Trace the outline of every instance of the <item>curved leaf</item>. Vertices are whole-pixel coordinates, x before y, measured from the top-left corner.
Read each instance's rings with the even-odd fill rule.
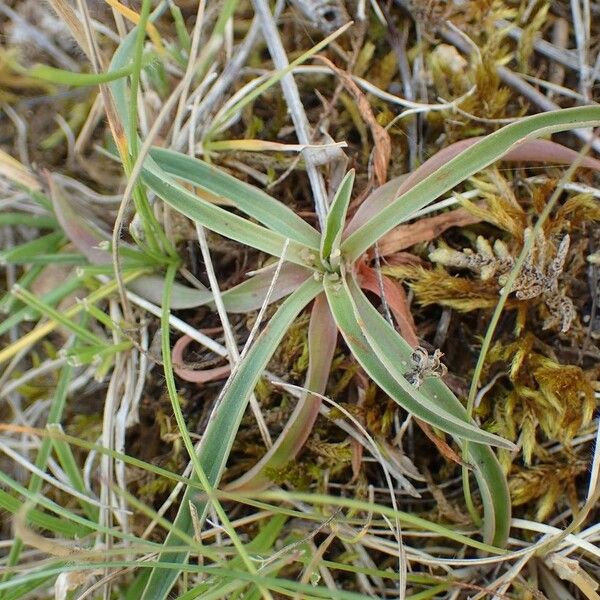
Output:
[[[146,185],[172,207],[181,213],[210,230],[254,248],[268,253],[274,256],[280,257],[286,245],[286,238],[280,234],[265,228],[220,207],[206,202],[177,183],[172,179],[152,161],[146,161],[141,177]],[[286,253],[286,259],[297,264],[306,266],[307,257],[311,254],[311,250],[306,246],[294,240],[290,240]]]
[[[233,372],[224,389],[223,395],[213,411],[202,437],[198,452],[199,460],[212,487],[218,485],[250,396],[270,359],[288,329],[303,308],[318,294],[322,287],[320,283],[310,278],[285,300],[267,324],[243,360]],[[156,600],[166,598],[179,575],[178,569],[164,569],[157,565],[152,570],[141,600]],[[207,506],[207,499],[198,498],[198,490],[188,486],[183,497],[174,524],[178,530],[193,534],[194,530],[189,505],[193,504],[201,521],[204,517]],[[157,558],[163,562],[182,563],[187,560],[189,552],[169,551],[169,546],[178,545],[180,540],[170,532],[164,544],[164,550]]]
[[[426,161],[414,171],[395,178],[373,191],[363,202],[353,216],[346,228],[345,233],[346,237],[366,223],[392,202],[463,151],[484,139],[480,136],[461,140],[442,149]],[[549,162],[568,165],[574,162],[580,157],[579,153],[560,144],[547,140],[526,139],[497,160],[512,162]],[[581,158],[580,166],[600,171],[600,160],[586,156]]]
[[[417,388],[409,383],[398,365],[398,357],[393,355],[393,349],[387,348],[382,340],[378,340],[357,311],[353,298],[350,294],[346,280],[333,281],[327,275],[324,279],[324,286],[333,315],[340,330],[356,359],[379,386],[402,407],[420,419],[449,434],[471,441],[512,449],[514,445],[510,442],[493,434],[484,431],[436,406]]]
[[[408,219],[418,210],[422,208],[472,175],[499,159],[510,151],[518,149],[527,139],[545,134],[582,127],[600,126],[600,106],[584,106],[534,115],[508,125],[478,141],[453,158],[442,162],[437,156],[438,167],[415,185],[408,177],[402,185],[413,186],[387,206],[382,209],[348,237],[341,246],[348,262],[354,261],[380,238],[400,223]]]
[[[487,445],[468,443],[467,448],[467,455],[463,458],[471,464],[480,490],[484,511],[484,540],[501,547],[505,545],[508,536],[511,514],[511,504],[506,478],[494,453]],[[399,360],[409,361],[412,353],[412,348],[380,315],[353,281],[349,281],[349,286],[353,299],[366,328]],[[451,414],[468,423],[468,416],[465,408],[440,378],[426,378],[420,389],[430,402],[441,410]],[[462,446],[462,439],[456,438],[457,442]]]
[[[319,412],[322,401],[320,397],[305,393],[299,400],[293,412],[279,437],[261,460],[244,475],[227,486],[226,490],[237,492],[262,491],[272,483],[268,475],[268,470],[280,468],[297,456],[311,432]],[[315,300],[312,311],[308,334],[309,364],[304,387],[319,394],[324,394],[337,342],[337,327],[329,309],[325,295],[321,294]]]
[[[271,265],[245,281],[221,293],[226,310],[232,313],[247,313],[259,309],[263,304],[272,281],[276,265]],[[276,282],[269,299],[271,304],[290,294],[302,284],[311,275],[311,271],[291,263],[284,263],[281,268]],[[178,310],[194,308],[206,305],[213,307],[213,292],[207,289],[198,289],[175,283],[173,289],[171,307]],[[165,284],[163,277],[156,275],[150,275],[131,282],[127,288],[144,298],[158,305],[162,305]]]
[[[170,150],[154,147],[150,154],[157,164],[169,174],[226,199],[240,210],[269,228],[292,240],[299,242],[315,249],[319,248],[319,233],[287,206],[256,187],[239,180],[225,172],[198,159]]]
[[[25,71],[25,74],[33,78],[59,85],[65,85],[73,87],[91,86],[111,82],[129,76],[132,71],[133,65],[115,70],[102,73],[78,73],[65,70],[44,65],[37,65]]]
[[[327,214],[325,230],[321,240],[320,252],[322,261],[331,263],[335,269],[339,264],[339,249],[346,217],[348,207],[354,182],[355,174],[353,169],[346,174],[339,187]],[[337,252],[338,256],[333,255]]]

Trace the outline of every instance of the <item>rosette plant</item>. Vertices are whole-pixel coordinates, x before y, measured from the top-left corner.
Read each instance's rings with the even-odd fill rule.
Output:
[[[355,173],[347,173],[331,202],[322,231],[316,229],[275,198],[205,162],[171,150],[153,147],[141,167],[140,184],[174,209],[211,231],[281,260],[274,284],[275,263],[237,286],[221,294],[227,311],[243,313],[260,308],[265,301],[282,301],[226,383],[192,459],[203,485],[218,486],[251,394],[285,334],[300,313],[310,307],[311,312],[308,337],[309,363],[304,388],[309,391],[301,398],[279,439],[254,468],[229,486],[229,490],[250,493],[264,489],[270,482],[266,472],[295,458],[306,440],[319,411],[339,333],[353,356],[372,380],[403,409],[440,431],[450,435],[463,450],[463,460],[472,471],[479,488],[483,510],[482,534],[485,541],[501,547],[507,540],[510,518],[510,502],[506,479],[491,447],[513,448],[512,443],[478,427],[459,400],[440,378],[428,377],[418,388],[406,379],[416,339],[405,339],[379,312],[362,290],[379,291],[366,254],[380,238],[440,196],[499,159],[571,162],[578,154],[554,143],[530,140],[554,132],[600,124],[600,107],[582,107],[526,117],[483,138],[467,140],[446,148],[401,182],[393,180],[371,194],[352,217],[347,219]],[[213,294],[174,285],[172,268],[162,308],[188,308],[211,303]],[[192,504],[201,522],[204,518],[210,494],[202,498],[196,488],[189,486],[182,500],[174,526],[178,531],[193,532]],[[157,565],[150,574],[144,598],[165,598],[179,572]],[[130,132],[127,82],[122,79],[112,84],[117,112],[123,120],[123,131]],[[180,564],[188,558],[174,534],[168,534],[160,561]],[[129,53],[125,42],[113,58],[112,72],[124,67]],[[205,195],[225,200],[232,210],[207,201]],[[393,295],[393,282],[384,279],[384,289]],[[582,160],[582,166],[597,167],[597,162]],[[171,351],[168,343],[163,343],[163,355]],[[203,194],[191,191],[184,182]]]

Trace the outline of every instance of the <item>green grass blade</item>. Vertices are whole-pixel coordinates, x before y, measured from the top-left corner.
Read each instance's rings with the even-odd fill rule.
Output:
[[[372,596],[344,590],[332,590],[323,586],[304,584],[288,579],[269,577],[268,573],[278,570],[289,563],[289,556],[271,564],[259,574],[251,574],[243,571],[226,569],[209,565],[186,565],[185,570],[191,574],[201,574],[224,577],[235,587],[239,587],[240,582],[253,583],[280,593],[287,597],[292,596],[295,591],[300,598],[307,600],[314,598],[329,600],[372,600]],[[30,573],[17,577],[12,581],[0,584],[0,592],[24,583],[57,576],[65,572],[88,571],[103,569],[114,572],[118,570],[135,568],[142,569],[151,568],[151,563],[140,560],[117,560],[113,561],[62,564],[56,565],[58,561],[47,567],[36,571],[32,569]],[[227,594],[222,591],[219,595],[218,591],[213,595],[185,595],[179,597],[188,600],[204,598],[208,600],[212,598],[228,598]],[[161,566],[166,570],[171,570],[176,572],[182,567],[178,564],[165,562]],[[160,597],[155,595],[156,600]]]
[[[22,225],[39,229],[54,229],[58,227],[58,223],[54,217],[43,215],[38,215],[16,212],[6,212],[0,215],[0,225],[9,225],[11,226]]]
[[[51,531],[57,535],[72,538],[82,537],[87,534],[89,530],[63,518],[55,517],[37,509],[29,509],[27,517],[29,522],[40,528]],[[0,488],[0,509],[11,514],[17,514],[23,507],[23,502],[13,495]]]
[[[68,253],[57,253],[39,254],[29,258],[17,259],[11,260],[10,263],[14,265],[60,265],[83,266],[89,263],[86,257],[78,253]]]
[[[391,506],[375,503],[367,499],[360,499],[355,497],[337,496],[318,493],[314,490],[304,491],[285,491],[280,488],[253,494],[249,496],[242,494],[223,494],[224,498],[258,508],[302,519],[309,519],[316,522],[322,522],[322,510],[316,507],[327,506],[330,511],[335,507],[349,509],[352,514],[362,511],[375,515],[381,515],[392,519],[399,518],[401,523],[427,531],[431,532],[442,538],[454,541],[467,547],[498,555],[505,555],[507,551],[478,540],[461,533],[453,526],[448,526],[418,516],[412,512],[398,511]],[[294,504],[294,502],[301,502],[313,507],[313,512],[304,510],[300,511],[280,506],[284,504]],[[364,525],[364,521],[355,521],[356,526]],[[384,526],[385,520],[380,525]]]
[[[142,174],[142,179],[146,185],[172,207],[181,213],[210,230],[257,249],[278,257],[282,254],[287,238],[278,233],[271,231],[244,218],[204,201],[178,184],[151,162],[147,161]],[[286,251],[286,257],[289,261],[305,266],[307,257],[312,252],[308,247],[295,241],[291,240]]]
[[[0,253],[0,265],[26,263],[39,254],[45,254],[57,251],[60,246],[65,243],[66,240],[62,232],[58,231],[40,237],[31,241],[15,246]]]
[[[120,69],[97,74],[93,73],[76,73],[44,65],[40,65],[27,70],[26,74],[31,77],[55,84],[73,87],[91,86],[111,82],[129,76],[132,71],[132,66],[125,67]]]
[[[392,350],[374,338],[373,332],[369,330],[370,325],[363,321],[356,308],[345,281],[333,281],[326,275],[324,282],[329,304],[337,324],[353,354],[364,369],[383,390],[402,407],[420,419],[449,434],[472,441],[508,448],[512,448],[513,444],[495,435],[484,431],[436,407],[423,393],[405,380],[400,370],[394,363],[399,358],[392,355]]]
[[[349,205],[354,182],[355,174],[354,169],[346,174],[338,189],[328,212],[325,226],[325,230],[321,240],[321,260],[331,264],[332,268],[338,268],[340,259],[339,249],[346,218],[347,210]]]
[[[414,213],[477,172],[493,163],[524,139],[582,127],[590,127],[600,125],[600,106],[584,106],[534,115],[510,124],[487,136],[455,157],[394,201],[377,215],[347,238],[342,245],[342,250],[348,261],[354,261],[380,238],[396,226],[410,218]]]
[[[78,277],[73,277],[62,284],[58,285],[49,292],[43,295],[40,300],[46,305],[53,306],[57,304],[64,297],[73,292],[82,285],[82,280]],[[38,311],[34,310],[28,306],[24,306],[11,314],[0,323],[0,335],[4,335],[9,329],[16,326],[25,320],[33,320],[38,318],[42,315]],[[17,299],[11,292],[11,298]],[[19,283],[23,289],[25,287]]]
[[[274,515],[265,523],[263,523],[258,533],[246,546],[248,553],[256,557],[265,556],[273,547],[284,525],[288,518],[284,515]],[[242,565],[240,557],[234,557],[227,562],[226,567],[230,569],[240,569]],[[257,594],[260,599],[262,596],[261,591],[258,587],[253,587],[244,595],[244,599]],[[220,581],[221,585],[227,584],[227,578]],[[184,596],[179,598],[185,598],[185,593]]]
[[[232,203],[240,210],[272,230],[290,239],[315,249],[319,247],[319,233],[311,226],[288,207],[256,187],[248,184],[203,161],[169,150],[154,147],[149,154],[162,169],[171,175],[224,198]]]
[[[203,436],[198,453],[200,463],[212,486],[218,485],[250,396],[260,378],[263,371],[287,330],[299,313],[321,290],[321,284],[311,278],[304,283],[289,297],[282,304],[266,326],[238,368],[232,375],[229,383],[218,405],[212,414]],[[165,600],[179,575],[178,570],[166,570],[159,565],[153,569],[141,600]],[[193,527],[189,504],[193,502],[199,516],[204,516],[208,501],[199,498],[196,488],[187,487],[174,523],[179,530],[186,532],[193,532]],[[169,547],[176,543],[175,537],[169,534],[166,539],[160,561],[183,563],[187,560],[188,552],[172,552]]]
[[[74,456],[70,446],[66,442],[56,439],[48,439],[52,444],[53,448],[61,466],[68,477],[72,487],[77,491],[88,496],[89,492],[85,487],[83,477]],[[91,504],[78,499],[79,504],[91,521],[96,521],[98,518],[98,508]],[[58,430],[60,427],[55,425]],[[48,438],[42,442],[45,443]]]
[[[224,113],[215,117],[210,129],[206,135],[206,139],[210,140],[228,120],[243,108],[260,96],[260,95],[282,79],[287,73],[291,73],[295,67],[301,65],[341,35],[347,28],[351,26],[351,22],[346,24],[316,44],[311,48],[299,56],[286,67],[275,72],[274,74],[261,84],[247,93],[232,106],[227,109]]]
[[[0,314],[11,315],[7,318],[10,318],[16,314],[23,307],[23,303],[19,302],[10,290],[0,298]],[[22,288],[29,289],[34,282],[44,269],[44,265],[33,265],[20,276],[16,283]]]
[[[37,298],[36,295],[27,290],[14,286],[13,291],[15,296],[26,304],[51,320],[62,325],[71,331],[82,340],[99,347],[105,346],[106,342],[91,332],[88,328],[77,323],[72,319],[65,315],[65,313],[55,309]]]
[[[506,478],[494,453],[487,445],[477,444],[468,444],[466,461],[472,464],[481,494],[484,508],[484,540],[502,548],[506,542],[510,525],[511,505]],[[394,360],[409,361],[412,353],[412,348],[388,323],[371,304],[355,282],[349,281],[349,288],[366,329],[385,346],[389,354],[394,356]],[[438,410],[446,412],[466,422],[470,422],[466,409],[443,382],[438,378],[427,378],[419,389]],[[461,439],[457,437],[457,442],[461,445]]]
[[[180,8],[173,3],[169,3],[169,8],[174,22],[177,35],[181,47],[185,52],[189,53],[191,45],[191,39],[185,25],[185,21]]]

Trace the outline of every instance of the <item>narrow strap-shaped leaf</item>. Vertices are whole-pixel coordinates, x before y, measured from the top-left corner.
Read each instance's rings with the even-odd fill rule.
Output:
[[[457,437],[480,443],[490,444],[506,448],[513,448],[513,444],[493,434],[484,431],[458,418],[436,406],[415,387],[406,381],[400,368],[394,362],[403,363],[401,358],[393,356],[393,349],[385,347],[381,340],[377,341],[357,310],[346,283],[345,279],[333,282],[326,276],[323,281],[333,315],[340,330],[356,359],[378,385],[393,399],[406,410],[422,420],[441,430]],[[408,360],[404,368],[408,369]]]
[[[222,398],[212,413],[202,437],[198,454],[200,462],[212,487],[218,485],[250,396],[267,364],[289,327],[300,312],[319,292],[323,288],[320,283],[310,278],[285,300],[267,324],[245,358],[232,374]],[[179,575],[177,569],[165,570],[158,565],[153,568],[141,600],[165,600]],[[207,506],[206,500],[198,498],[198,491],[194,488],[188,487],[182,499],[180,507],[174,523],[177,529],[193,535],[193,525],[189,505],[193,503],[199,516],[203,519]],[[162,562],[182,563],[187,560],[188,552],[169,551],[169,547],[179,543],[175,535],[169,534],[164,544],[165,549],[159,557]]]
[[[247,313],[260,308],[268,296],[270,303],[278,301],[296,290],[307,278],[312,276],[311,271],[296,264],[284,263],[281,267],[274,285],[273,289],[269,291],[278,264],[273,264],[257,273],[242,283],[222,293],[223,301],[228,312],[235,313]]]
[[[44,253],[55,252],[66,241],[62,232],[55,231],[27,242],[15,246],[0,253],[0,265],[15,263],[21,263],[28,260],[32,257]]]
[[[356,259],[386,233],[402,222],[408,219],[418,210],[422,208],[472,175],[496,161],[525,139],[581,127],[590,127],[600,125],[600,106],[585,106],[544,113],[528,117],[504,127],[480,140],[444,164],[395,200],[348,237],[341,246],[349,261]]]
[[[233,313],[246,313],[258,309],[263,305],[275,273],[275,264],[241,283],[221,293],[226,311]],[[311,271],[291,263],[283,263],[273,289],[269,296],[269,303],[275,302],[290,294],[302,284],[311,275]],[[205,288],[201,289],[192,288],[175,282],[173,289],[171,307],[178,310],[194,308],[206,305],[213,306],[213,292]],[[162,304],[165,284],[164,278],[158,275],[143,276],[127,285],[127,288],[144,298],[158,305]]]
[[[311,432],[322,402],[319,396],[303,394],[280,435],[273,445],[259,462],[241,477],[227,486],[227,490],[237,492],[261,491],[272,483],[268,475],[269,470],[280,468],[297,456]],[[308,334],[309,364],[304,387],[318,394],[324,394],[336,346],[337,336],[337,328],[324,294],[320,294],[315,300],[312,311]]]
[[[45,65],[37,65],[24,72],[28,75],[33,78],[60,85],[67,85],[73,87],[91,86],[111,82],[126,77],[132,73],[132,65],[115,70],[102,73],[78,73],[52,67]]]
[[[319,248],[319,233],[287,206],[256,187],[239,180],[225,172],[198,159],[170,150],[154,147],[149,154],[163,170],[178,179],[182,179],[214,194],[221,196],[233,204],[240,210],[269,228],[290,239],[306,245],[314,249]]]
[[[208,203],[178,184],[152,162],[146,161],[142,174],[142,179],[146,185],[172,207],[196,222],[211,230],[224,236],[275,256],[280,257],[286,245],[286,238],[280,234],[269,230],[246,219],[215,205]],[[307,257],[313,253],[308,247],[291,239],[286,252],[286,259],[297,264],[306,266]]]
[[[339,264],[339,249],[345,222],[348,207],[354,182],[355,174],[353,169],[346,174],[338,189],[328,212],[325,227],[325,231],[321,239],[321,260],[329,262],[335,269]]]
[[[91,263],[98,264],[110,262],[110,253],[105,249],[101,249],[101,244],[110,240],[109,235],[103,231],[72,206],[53,177],[49,175],[47,179],[49,186],[51,199],[56,216],[65,233],[78,250],[84,254]]]
[[[141,178],[143,182],[166,202],[181,213],[217,233],[278,257],[289,239],[286,257],[291,262],[304,265],[308,257],[316,253],[318,246],[318,234],[307,224],[297,226],[300,233],[295,231],[296,226],[289,221],[290,235],[284,235],[276,230],[273,231],[249,221],[220,207],[210,204],[187,190],[170,177],[166,171],[158,165],[151,154],[144,162]],[[124,80],[117,80],[110,84],[119,116],[125,132],[129,131],[127,103],[127,88]],[[111,69],[115,70],[125,65],[135,39],[132,35],[135,31],[134,29],[123,41],[113,56],[111,63]],[[244,211],[251,208],[251,202],[238,198],[227,198]],[[311,244],[306,244],[298,240],[299,235],[302,239],[310,235]],[[248,194],[248,190],[242,186],[235,189]],[[266,218],[265,211],[261,211],[262,218]],[[285,210],[279,212],[279,217],[284,215]]]
[[[415,170],[389,181],[384,185],[376,189],[364,200],[347,225],[344,232],[346,237],[370,220],[384,208],[392,202],[467,148],[479,142],[484,137],[475,137],[462,140],[444,148],[428,159]],[[596,170],[600,170],[600,161],[588,156],[580,157],[578,152],[549,140],[539,139],[535,140],[526,139],[498,159],[498,160],[516,162],[548,162],[567,165],[579,160],[582,167]]]
[[[510,498],[506,479],[494,452],[486,445],[469,443],[465,459],[472,465],[482,498],[484,510],[484,538],[487,542],[502,547],[506,542],[509,530],[511,510]],[[349,284],[350,292],[360,315],[367,329],[388,348],[388,352],[397,357],[399,361],[409,361],[413,350],[410,346],[381,316],[371,304],[355,282],[351,280]],[[440,378],[426,378],[420,389],[433,405],[468,423],[468,416],[465,408]],[[457,443],[461,444],[462,440],[457,437]]]

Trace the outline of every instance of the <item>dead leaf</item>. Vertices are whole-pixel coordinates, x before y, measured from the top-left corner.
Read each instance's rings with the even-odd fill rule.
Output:
[[[361,91],[348,73],[337,67],[328,59],[322,56],[315,57],[323,62],[339,76],[347,90],[354,96],[360,113],[369,126],[374,141],[373,164],[373,169],[376,182],[378,186],[384,185],[387,180],[387,171],[388,165],[391,155],[391,140],[387,130],[378,123],[374,115],[370,105],[364,93]]]
[[[383,237],[378,244],[379,251],[382,256],[386,256],[410,247],[417,243],[430,241],[436,239],[449,228],[465,226],[480,222],[480,218],[470,213],[465,208],[460,208],[435,216],[421,219],[413,223],[396,227]]]
[[[464,463],[460,456],[452,449],[444,439],[435,434],[430,425],[414,417],[415,421],[423,432],[428,438],[435,445],[438,450],[446,459],[459,465],[464,465]]]
[[[226,378],[231,373],[231,366],[227,365],[210,369],[196,370],[184,367],[185,363],[183,357],[183,353],[187,347],[193,340],[190,336],[185,335],[178,339],[173,348],[172,353],[172,358],[174,365],[173,369],[176,374],[185,381],[202,384]]]

